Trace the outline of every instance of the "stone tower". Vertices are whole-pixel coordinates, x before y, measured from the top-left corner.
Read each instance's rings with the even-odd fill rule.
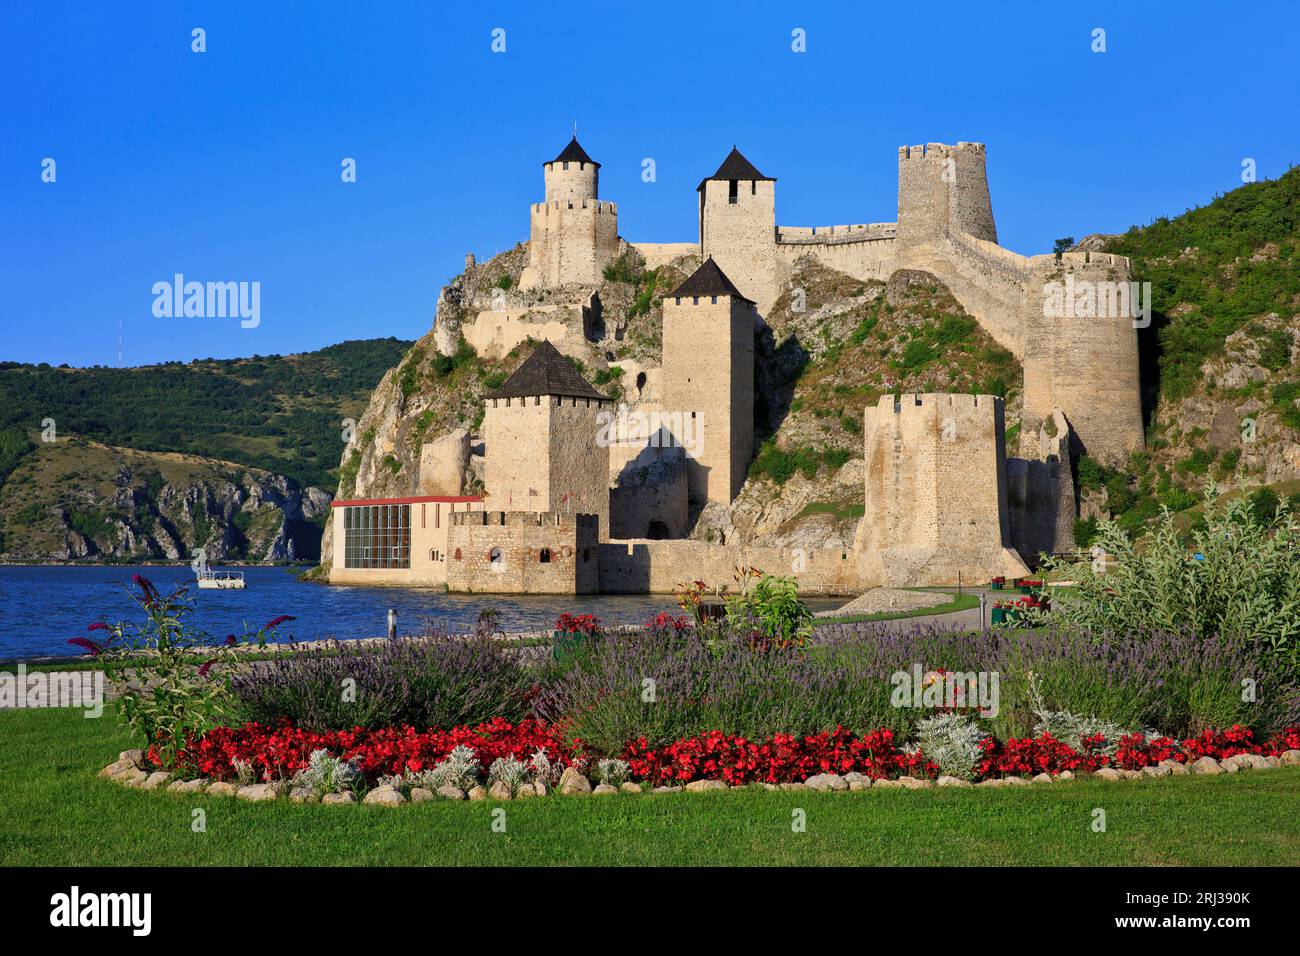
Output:
[[[730,504],[743,485],[753,450],[754,361],[755,303],[741,293],[711,257],[663,302],[663,362],[661,387],[665,411],[682,414],[682,435],[675,436],[686,449],[689,498],[696,504],[707,501]]]
[[[996,244],[997,240],[987,180],[984,144],[959,142],[955,146],[933,143],[923,146],[899,147],[897,244],[900,250],[939,238],[947,228]]]
[[[1004,405],[1000,397],[953,394],[885,395],[864,413],[865,507],[855,547],[868,553],[874,571],[884,583],[923,580],[936,584],[956,584],[959,572],[963,582],[987,581],[991,576],[1027,574],[1027,568],[1011,547],[1006,469]]]
[[[719,267],[730,276],[743,295],[754,301],[760,313],[767,314],[778,294],[776,251],[775,198],[775,179],[765,176],[734,147],[715,173],[703,180],[697,188],[699,199],[700,246],[702,259],[713,258]]]
[[[609,540],[609,445],[597,441],[601,412],[609,412],[612,402],[586,382],[570,361],[545,339],[500,388],[487,394],[484,424],[486,507],[491,510],[597,515],[599,540]]]
[[[593,161],[574,137],[555,159],[544,164],[545,200],[530,207],[529,263],[522,272],[520,283],[522,288],[552,288],[572,283],[594,285],[601,283],[603,270],[616,258],[618,247],[617,206],[598,199],[599,163]]]

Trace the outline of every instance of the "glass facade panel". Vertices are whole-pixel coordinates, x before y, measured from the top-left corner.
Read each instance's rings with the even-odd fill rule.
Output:
[[[363,568],[402,569],[410,567],[410,504],[344,506],[344,546],[345,568]]]

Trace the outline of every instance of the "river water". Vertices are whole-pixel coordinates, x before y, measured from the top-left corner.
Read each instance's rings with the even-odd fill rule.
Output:
[[[561,613],[591,613],[607,624],[641,624],[663,610],[678,611],[671,595],[637,596],[611,595],[550,597],[450,595],[438,590],[324,585],[297,581],[299,570],[280,567],[243,567],[247,585],[243,590],[197,590],[189,567],[69,566],[0,566],[0,660],[80,654],[78,649],[67,644],[69,637],[88,636],[87,625],[97,619],[143,621],[143,612],[132,602],[124,585],[129,585],[133,573],[141,573],[165,593],[186,583],[196,606],[190,619],[197,628],[221,640],[228,634],[254,630],[283,613],[296,618],[276,629],[277,640],[357,639],[384,635],[389,607],[397,610],[399,635],[418,633],[431,622],[459,631],[471,630],[482,607],[492,606],[501,612],[500,627],[507,631],[548,630]],[[808,602],[816,609],[839,606],[840,600]]]

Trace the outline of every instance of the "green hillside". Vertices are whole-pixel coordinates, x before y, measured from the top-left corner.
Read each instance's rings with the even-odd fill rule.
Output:
[[[1202,382],[1200,364],[1223,349],[1226,338],[1268,312],[1290,318],[1300,306],[1300,168],[1293,168],[1280,178],[1246,185],[1173,219],[1162,218],[1147,226],[1134,228],[1108,242],[1107,250],[1131,257],[1135,279],[1152,282],[1155,341],[1146,343],[1157,361],[1160,398],[1174,400],[1188,394]],[[1290,363],[1282,332],[1274,331],[1263,364],[1275,371]]]
[[[1131,257],[1134,279],[1152,284],[1153,323],[1138,334],[1143,366],[1147,448],[1118,471],[1081,459],[1078,475],[1084,494],[1105,495],[1105,508],[1133,532],[1155,517],[1161,504],[1180,512],[1196,506],[1207,479],[1238,490],[1271,486],[1284,492],[1298,475],[1296,449],[1300,442],[1300,207],[1300,168],[1293,168],[1278,179],[1248,184],[1174,218],[1163,218],[1110,239],[1105,250]],[[1089,527],[1079,537],[1086,544]]]
[[[0,362],[0,483],[40,434],[43,419],[54,418],[60,436],[77,434],[111,446],[196,455],[233,462],[289,477],[302,486],[336,487],[343,418],[359,419],[375,386],[389,369],[395,366],[412,343],[391,338],[348,341],[313,352],[284,356],[274,355],[228,360],[209,359],[132,368],[75,368]]]

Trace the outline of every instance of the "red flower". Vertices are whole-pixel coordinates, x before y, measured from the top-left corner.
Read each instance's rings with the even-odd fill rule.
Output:
[[[97,621],[90,624],[87,629],[89,631],[93,631],[102,630],[106,631],[110,630],[109,626],[103,621]]]
[[[102,652],[102,648],[94,642],[84,637],[75,637],[67,641],[68,644],[80,647],[87,651],[93,656],[99,656]]]
[[[158,592],[151,582],[138,573],[132,575],[132,582],[141,588],[144,598],[146,607],[151,608],[158,600]]]
[[[266,624],[264,629],[269,630],[274,628],[283,623],[297,619],[291,615],[280,615]],[[234,643],[228,637],[227,643]]]
[[[218,661],[215,659],[210,659],[201,665],[198,669],[198,675],[202,677],[206,677],[210,669]]]

